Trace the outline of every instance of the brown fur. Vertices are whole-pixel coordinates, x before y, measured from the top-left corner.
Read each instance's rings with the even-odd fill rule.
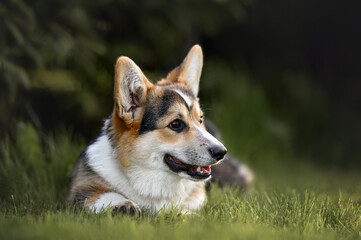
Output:
[[[73,202],[77,205],[81,207],[91,205],[98,199],[100,195],[112,191],[106,187],[107,183],[99,176],[86,165],[86,162],[82,159],[85,157],[80,157],[77,163],[75,168],[76,168],[74,172],[77,172],[77,175],[72,178],[71,183],[71,187],[68,194],[68,200]]]

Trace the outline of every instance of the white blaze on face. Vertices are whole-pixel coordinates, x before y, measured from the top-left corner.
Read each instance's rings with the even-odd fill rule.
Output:
[[[185,94],[180,90],[176,89],[173,90],[177,93],[177,94],[181,96],[186,103],[189,109],[190,107],[191,109],[192,104],[192,100]]]

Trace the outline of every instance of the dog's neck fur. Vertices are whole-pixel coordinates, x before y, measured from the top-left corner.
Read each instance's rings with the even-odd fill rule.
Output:
[[[167,171],[160,171],[157,169],[147,168],[143,166],[138,166],[130,167],[125,172],[117,158],[117,150],[113,147],[108,133],[104,130],[108,128],[111,121],[109,118],[105,123],[102,134],[98,137],[96,141],[87,148],[86,153],[91,168],[112,186],[113,190],[134,201],[142,208],[152,209],[154,211],[158,211],[164,207],[171,207],[171,204],[176,204],[181,207],[185,211],[194,211],[199,209],[203,204],[205,200],[205,191],[199,192],[199,189],[204,189],[204,182],[196,182],[186,179]],[[194,192],[198,195],[195,200],[192,196]],[[156,158],[160,156],[150,156]]]

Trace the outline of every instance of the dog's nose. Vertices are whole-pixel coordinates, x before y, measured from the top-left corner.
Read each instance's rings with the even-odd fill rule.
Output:
[[[208,149],[208,150],[211,156],[218,161],[222,159],[223,159],[224,155],[227,153],[227,149],[225,147],[221,146],[214,146]]]

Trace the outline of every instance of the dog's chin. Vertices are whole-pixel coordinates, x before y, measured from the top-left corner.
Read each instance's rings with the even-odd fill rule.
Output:
[[[190,179],[196,181],[206,180],[210,178],[211,176],[211,167],[209,166],[200,166],[187,164],[172,156],[168,154],[167,153],[164,157],[164,161],[171,171],[175,172],[176,173],[180,176],[184,178]]]

